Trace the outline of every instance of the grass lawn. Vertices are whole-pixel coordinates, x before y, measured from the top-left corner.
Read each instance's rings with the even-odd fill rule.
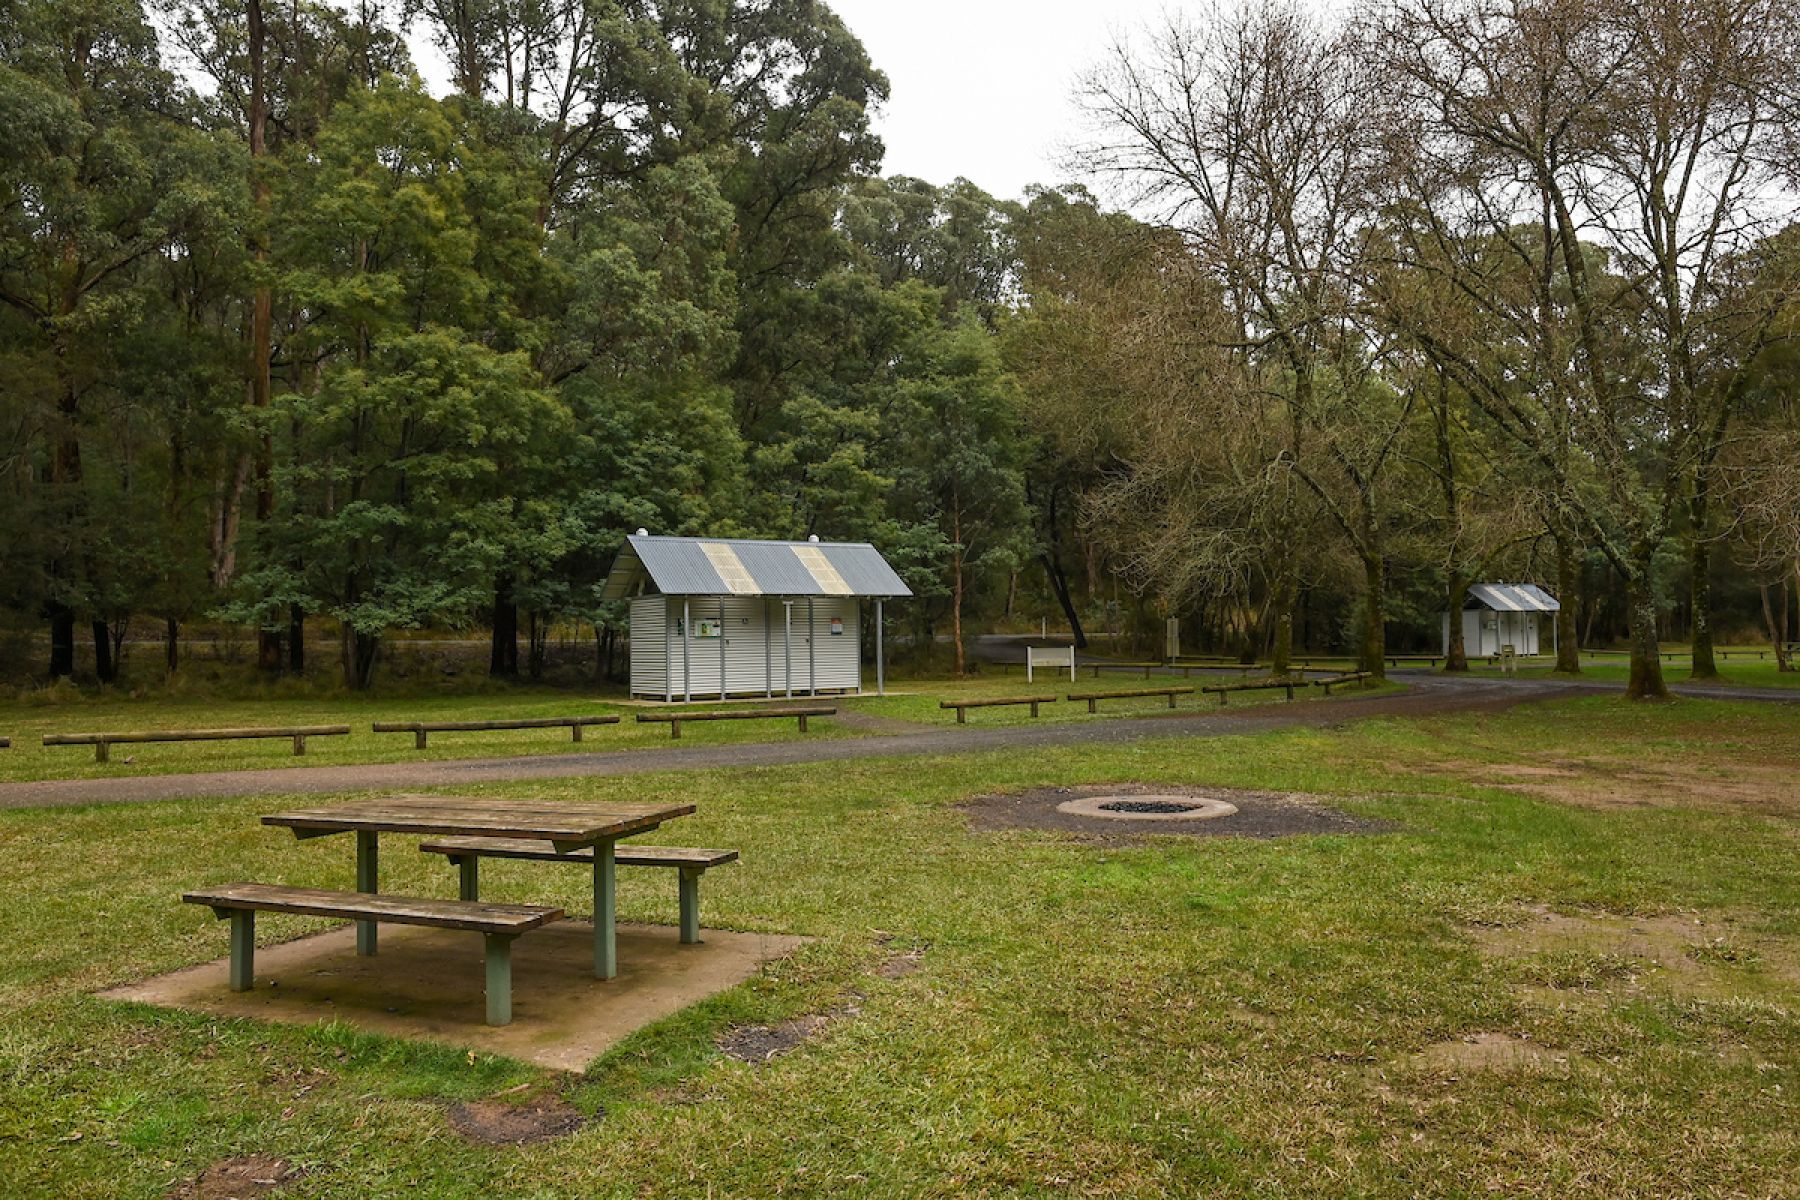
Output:
[[[1734,651],[1731,658],[1721,658],[1715,661],[1720,673],[1719,686],[1800,688],[1800,671],[1780,672],[1772,656],[1760,660]],[[1581,678],[1624,685],[1629,676],[1629,665],[1624,655],[1594,658],[1583,655]],[[1662,662],[1665,683],[1680,684],[1689,682],[1691,663],[1683,653]],[[1521,665],[1517,673],[1521,679],[1551,675],[1554,659],[1540,658]],[[1472,662],[1471,669],[1477,673],[1500,674],[1500,668]]]
[[[694,798],[700,812],[678,826],[690,844],[741,846],[745,861],[707,876],[709,925],[809,933],[821,939],[786,965],[639,1035],[576,1078],[329,1026],[301,1031],[93,1000],[89,991],[224,953],[224,926],[174,899],[183,886],[244,878],[347,887],[351,856],[343,838],[300,843],[253,823],[276,799],[0,813],[0,869],[11,951],[0,965],[0,1170],[7,1197],[157,1196],[220,1157],[262,1152],[306,1169],[283,1197],[683,1195],[1770,1196],[1800,1193],[1800,809],[1786,785],[1800,761],[1793,713],[1768,706],[1697,702],[1639,708],[1597,696],[1493,716],[1381,721],[1224,739],[1161,739],[1125,745],[495,787],[495,794]],[[1046,833],[972,833],[959,801],[994,790],[1121,780],[1311,791],[1394,829],[1371,835],[1085,843]],[[1736,922],[1676,965],[1594,949],[1497,954],[1491,940],[1545,920],[1537,905],[1565,914]],[[555,1089],[597,1121],[565,1140],[507,1150],[468,1144],[446,1126],[446,1102],[506,1094],[521,1086]],[[720,1057],[713,1039],[734,1024],[840,1012],[795,1052],[755,1067]],[[586,910],[580,873],[495,863],[486,892]],[[383,886],[453,895],[453,875],[395,842]],[[1477,1035],[1516,1039],[1535,1055],[1492,1070],[1439,1055]],[[670,920],[668,880],[623,873],[621,916]],[[925,948],[919,971],[893,980],[870,972],[894,948]],[[319,926],[278,916],[258,922],[269,942]]]
[[[668,748],[672,741],[667,724],[637,724],[635,715],[647,709],[567,690],[513,688],[490,693],[360,697],[343,695],[225,700],[178,697],[96,697],[56,702],[0,701],[0,735],[12,736],[13,748],[0,751],[0,781],[123,777],[134,775]],[[1223,676],[1119,676],[1109,672],[1096,685],[1087,672],[1072,690],[1066,678],[1026,685],[1021,675],[897,681],[890,696],[795,698],[793,704],[837,706],[842,713],[860,713],[927,726],[955,724],[955,713],[939,709],[941,699],[958,696],[1007,696],[1210,683]],[[350,735],[309,739],[305,757],[293,757],[289,741],[275,739],[114,745],[109,763],[96,763],[92,746],[43,747],[40,736],[50,732],[285,726],[349,723]],[[621,715],[620,725],[586,728],[582,743],[572,743],[567,729],[433,733],[425,751],[416,750],[411,734],[373,734],[372,722],[496,719],[607,714]],[[811,723],[809,734],[800,735],[792,721],[718,722],[683,725],[679,747],[861,736],[880,731],[828,719]],[[1092,720],[1167,711],[1166,699],[1154,698],[1108,701],[1091,717],[1083,703],[1063,701],[1044,708],[1039,720]],[[1013,724],[1031,720],[1027,708],[978,709],[971,724]],[[1232,706],[1281,701],[1280,691],[1233,694]],[[1197,700],[1183,696],[1180,708],[1191,712]],[[718,708],[717,702],[696,701],[696,709]],[[1206,696],[1201,707],[1216,707],[1216,700]]]

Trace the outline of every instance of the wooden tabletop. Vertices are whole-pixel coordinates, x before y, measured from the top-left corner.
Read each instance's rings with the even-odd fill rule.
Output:
[[[623,837],[653,829],[664,821],[695,812],[694,804],[646,802],[606,803],[570,802],[403,794],[382,796],[347,803],[264,815],[261,823],[304,831],[332,832],[363,831],[452,835],[527,837],[566,843],[589,843],[608,838]]]

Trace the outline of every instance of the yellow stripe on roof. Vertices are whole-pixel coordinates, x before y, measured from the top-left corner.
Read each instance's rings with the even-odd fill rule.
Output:
[[[703,542],[698,544],[716,571],[727,590],[732,594],[745,595],[759,594],[757,585],[731,546],[718,542]]]
[[[792,547],[794,553],[824,593],[832,595],[851,595],[855,593],[832,565],[819,547],[809,545]]]

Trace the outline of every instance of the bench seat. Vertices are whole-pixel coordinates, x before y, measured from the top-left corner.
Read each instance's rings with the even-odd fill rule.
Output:
[[[488,1025],[505,1025],[511,1022],[511,942],[515,937],[563,917],[563,909],[548,906],[500,904],[339,891],[253,883],[236,883],[184,892],[182,901],[209,906],[218,918],[231,920],[230,985],[233,991],[249,991],[253,985],[254,915],[258,911],[456,929],[482,933],[486,941],[486,1001]]]
[[[418,846],[422,853],[440,854],[459,867],[463,900],[476,901],[479,895],[479,860],[483,857],[535,861],[593,864],[596,850],[588,845],[563,854],[548,840],[506,837],[452,837],[425,841]],[[614,865],[675,868],[679,871],[680,939],[683,944],[699,944],[699,879],[706,870],[739,859],[739,851],[731,849],[650,846],[619,843],[614,848]]]

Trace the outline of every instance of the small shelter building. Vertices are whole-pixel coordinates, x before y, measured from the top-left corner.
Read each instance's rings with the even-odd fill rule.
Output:
[[[1560,609],[1559,600],[1535,584],[1477,583],[1468,588],[1463,610],[1460,614],[1465,652],[1470,658],[1495,656],[1511,645],[1518,656],[1534,656],[1542,653],[1542,626],[1547,613],[1550,617],[1552,653],[1556,645],[1555,615]],[[1449,654],[1452,613],[1443,613],[1443,653]]]
[[[602,598],[630,600],[630,694],[664,700],[861,692],[861,641],[864,601],[871,601],[877,691],[885,692],[882,622],[884,600],[913,594],[879,552],[867,543],[798,542],[652,536],[640,529],[621,549],[603,586]]]

